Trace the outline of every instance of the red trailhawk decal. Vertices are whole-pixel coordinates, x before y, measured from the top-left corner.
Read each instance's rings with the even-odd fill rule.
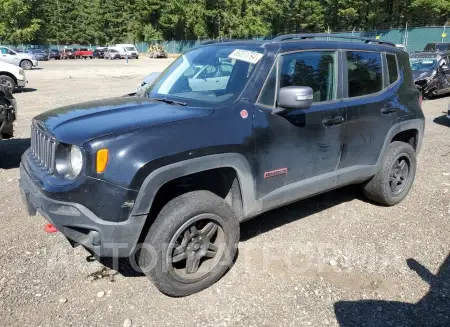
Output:
[[[287,175],[288,171],[288,168],[281,168],[283,169],[279,169],[267,172],[264,173],[264,179],[266,179],[277,176],[283,175]]]

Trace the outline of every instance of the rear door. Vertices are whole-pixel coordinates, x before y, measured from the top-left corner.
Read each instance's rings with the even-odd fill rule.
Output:
[[[376,165],[379,156],[383,147],[387,133],[397,120],[400,106],[396,95],[401,83],[398,71],[398,63],[396,55],[383,53],[357,50],[349,50],[344,52],[344,103],[347,109],[347,119],[341,160],[338,169],[359,168]]]

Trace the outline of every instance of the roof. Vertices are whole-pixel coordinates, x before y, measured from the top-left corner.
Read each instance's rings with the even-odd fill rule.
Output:
[[[215,45],[225,45],[238,46],[244,44],[260,45],[266,47],[270,45],[278,45],[284,51],[288,51],[298,49],[300,48],[311,49],[319,47],[336,49],[340,48],[347,49],[355,49],[379,51],[381,46],[386,51],[399,51],[393,43],[374,39],[346,36],[331,34],[293,34],[281,35],[269,40],[245,40],[229,39],[211,40],[203,42],[199,47]]]

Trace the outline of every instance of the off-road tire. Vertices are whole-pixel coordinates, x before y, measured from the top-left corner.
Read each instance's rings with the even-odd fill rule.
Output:
[[[231,266],[236,253],[239,236],[239,223],[231,208],[223,199],[208,191],[195,191],[178,196],[165,205],[150,228],[138,257],[139,266],[142,270],[160,291],[170,296],[179,297],[190,295],[207,288],[219,280]],[[223,255],[218,258],[219,264],[213,265],[204,278],[198,281],[190,282],[182,282],[170,273],[171,264],[167,259],[169,244],[174,236],[189,220],[203,214],[211,214],[220,218],[220,222],[225,238]],[[148,248],[157,250],[148,252]]]
[[[382,160],[381,168],[375,176],[369,181],[363,185],[363,190],[365,195],[368,199],[385,206],[393,206],[401,202],[408,194],[414,181],[417,166],[416,153],[412,146],[407,143],[395,141],[390,144]],[[391,170],[396,160],[402,157],[406,158],[409,162],[409,176],[400,194],[393,194],[390,186]]]

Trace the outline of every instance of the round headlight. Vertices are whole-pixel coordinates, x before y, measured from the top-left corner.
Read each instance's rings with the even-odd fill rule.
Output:
[[[73,145],[70,150],[70,162],[72,169],[73,175],[77,177],[80,173],[82,169],[83,165],[83,158],[81,150],[77,146]]]

